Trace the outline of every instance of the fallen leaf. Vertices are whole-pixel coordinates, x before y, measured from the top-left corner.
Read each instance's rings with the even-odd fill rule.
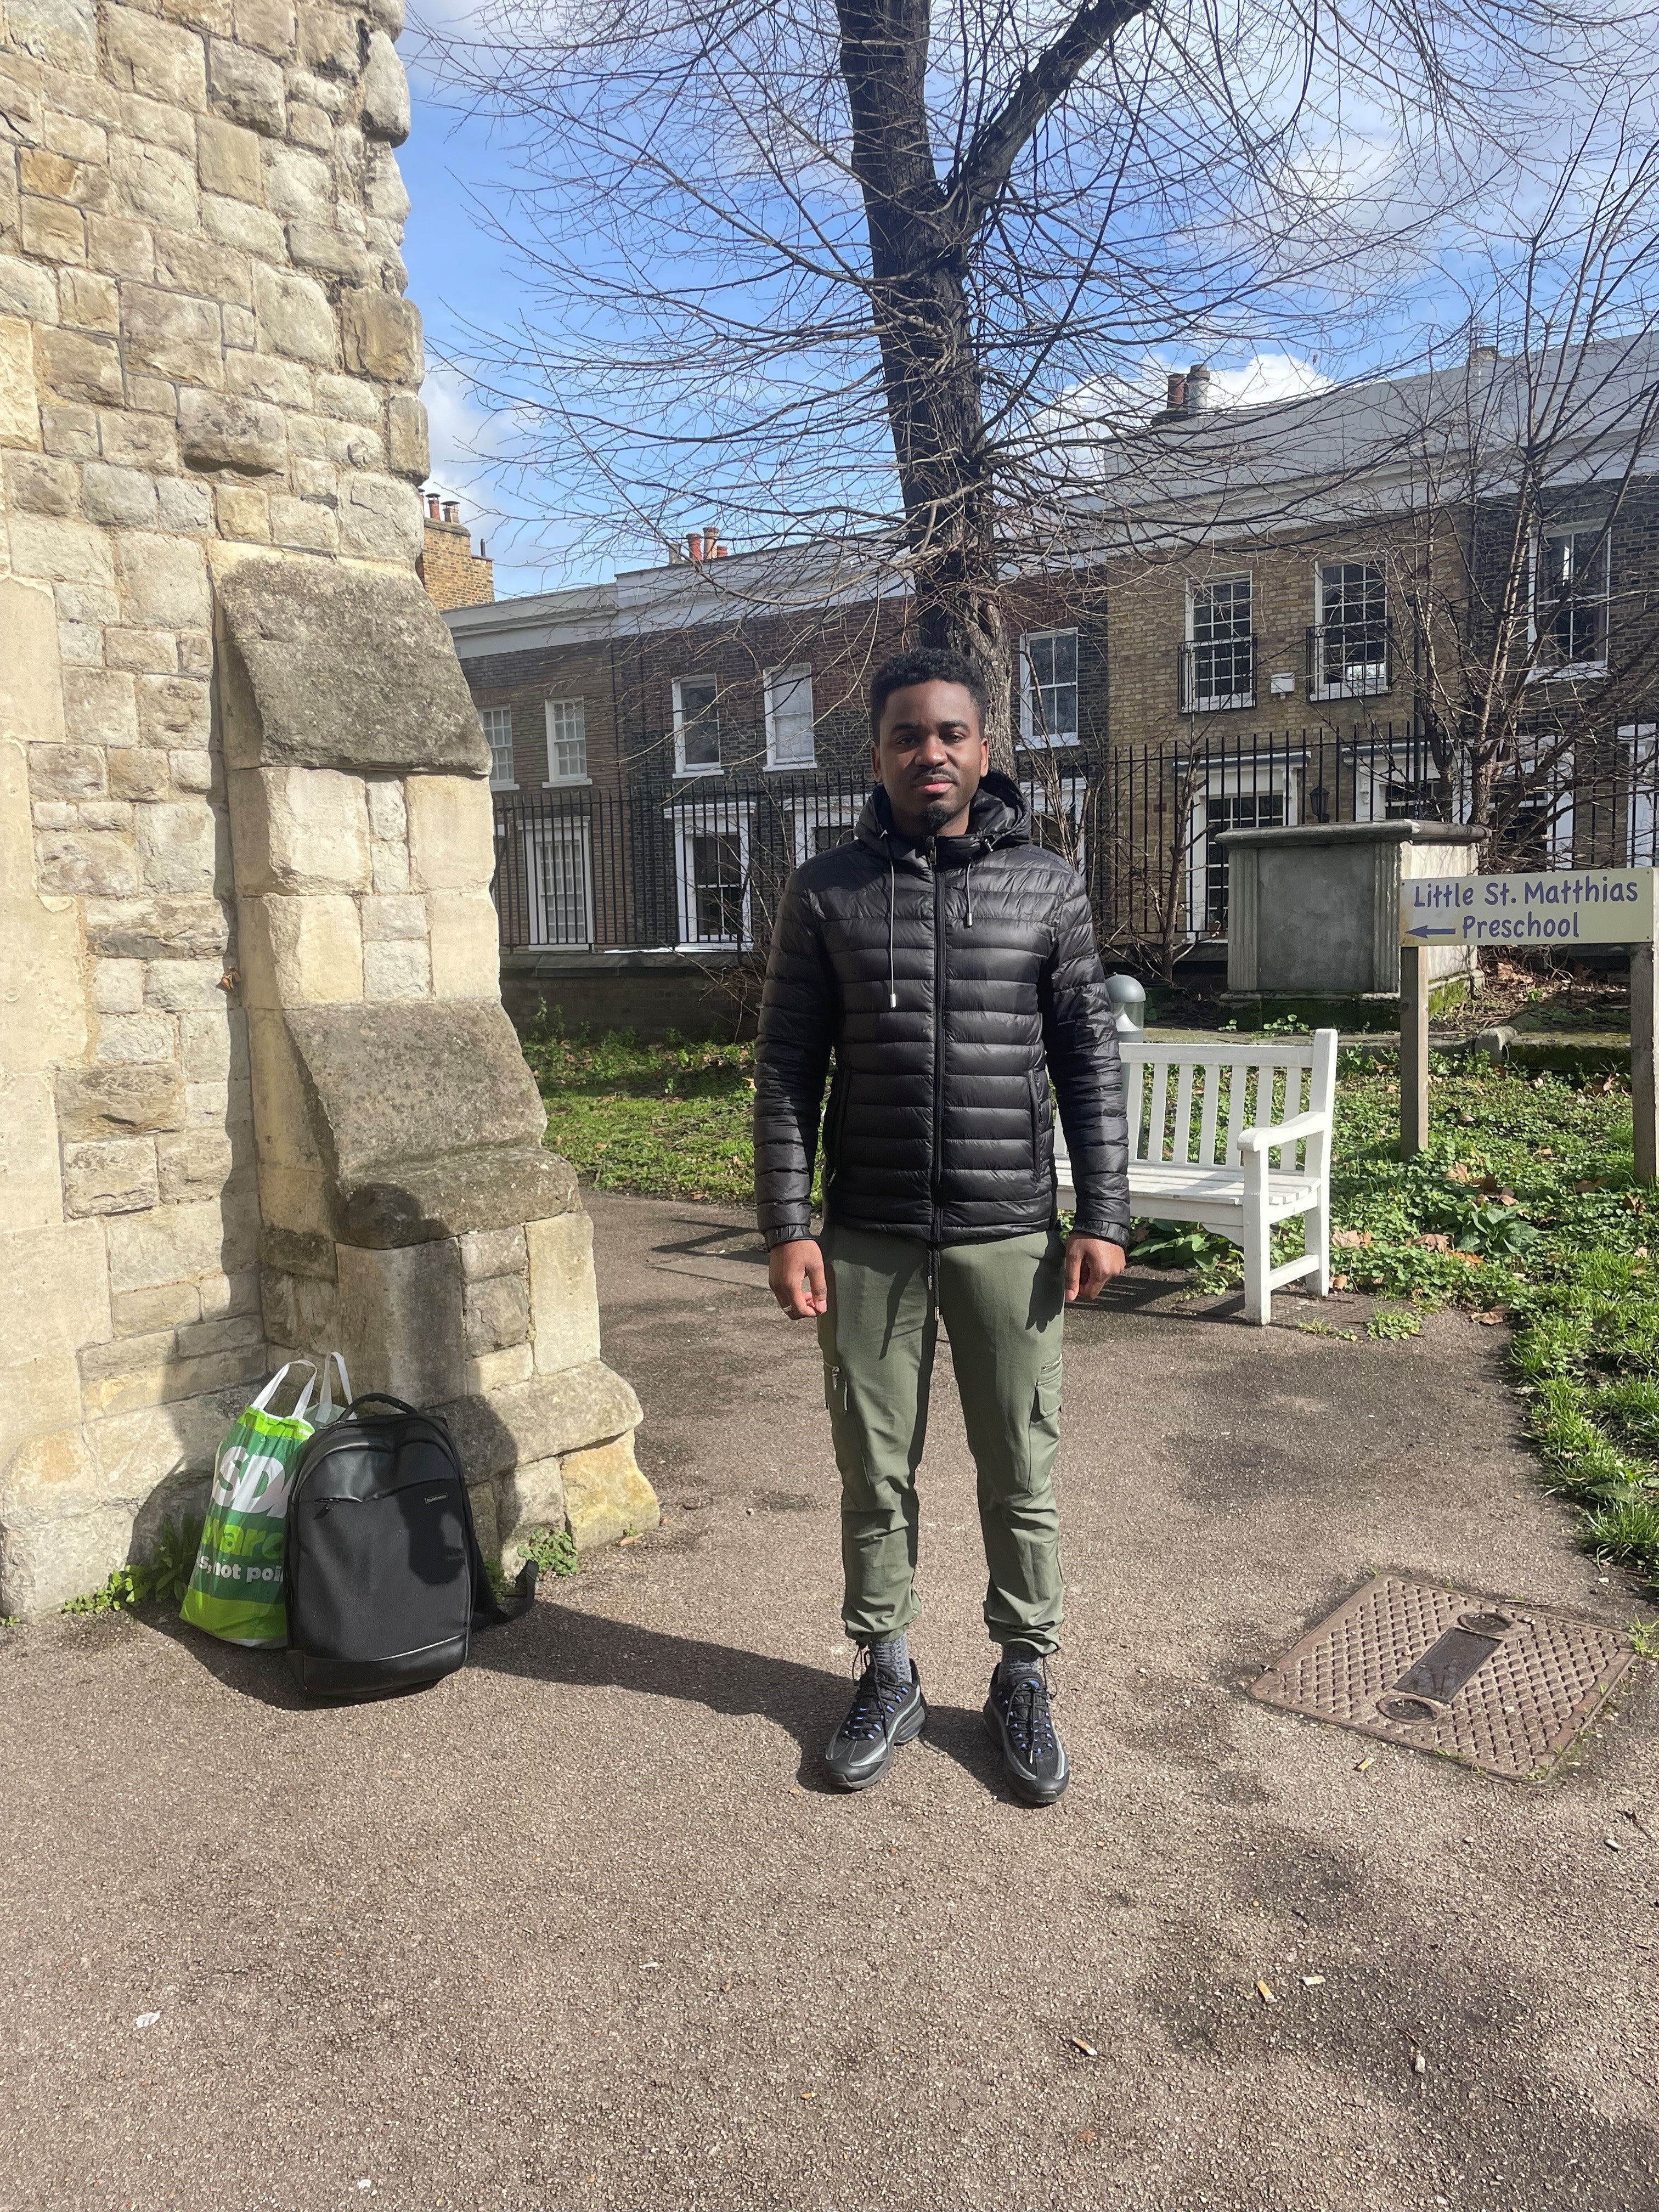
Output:
[[[1263,2002],[1267,2004],[1275,2003],[1279,2001],[1274,1992],[1265,1980],[1257,1979],[1255,1988]]]
[[[1430,1232],[1419,1236],[1414,1240],[1420,1248],[1431,1250],[1450,1250],[1451,1240],[1448,1234],[1438,1232]]]
[[[636,1544],[641,1540],[638,1532],[633,1532],[623,1535],[618,1541],[618,1549]]]
[[[1473,1180],[1472,1171],[1461,1162],[1453,1164],[1447,1171],[1449,1180],[1460,1183],[1468,1183]]]
[[[1370,1247],[1374,1241],[1373,1232],[1351,1230],[1340,1230],[1333,1234],[1331,1243],[1334,1247],[1343,1249],[1360,1249]]]
[[[1349,1287],[1349,1278],[1346,1274],[1338,1273],[1332,1276],[1332,1288],[1340,1291],[1346,1291]]]
[[[1500,1326],[1505,1319],[1505,1310],[1501,1307],[1495,1307],[1489,1310],[1475,1311],[1471,1316],[1473,1321],[1483,1326]]]
[[[1085,2129],[1076,2136],[1075,2141],[1079,2147],[1082,2147],[1094,2143],[1097,2139],[1097,2131],[1091,2129]]]
[[[1084,2055],[1092,2058],[1099,2056],[1097,2047],[1079,2034],[1073,2034],[1069,2039],[1071,2046]]]

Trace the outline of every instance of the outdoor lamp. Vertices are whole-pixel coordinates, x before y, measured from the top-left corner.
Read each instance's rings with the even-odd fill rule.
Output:
[[[1106,990],[1115,1008],[1115,1030],[1121,1036],[1139,1036],[1142,1035],[1146,995],[1143,986],[1133,977],[1119,974],[1106,977]]]

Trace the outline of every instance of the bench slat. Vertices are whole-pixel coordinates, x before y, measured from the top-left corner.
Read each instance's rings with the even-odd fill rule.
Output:
[[[1192,1134],[1191,1131],[1194,1065],[1189,1060],[1179,1065],[1176,1114],[1170,1158],[1177,1162],[1189,1162],[1192,1158]]]
[[[1218,1065],[1206,1065],[1204,1069],[1205,1079],[1198,1158],[1201,1164],[1212,1164],[1216,1158],[1215,1146],[1222,1071]]]

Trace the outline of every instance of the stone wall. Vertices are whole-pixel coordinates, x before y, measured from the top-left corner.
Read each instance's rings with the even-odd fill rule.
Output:
[[[403,296],[405,197],[392,149],[409,129],[398,1],[173,0],[149,9],[75,0],[0,0],[0,1613],[46,1610],[143,1549],[162,1513],[199,1498],[219,1434],[273,1359],[344,1339],[366,1386],[391,1376],[457,1408],[499,1534],[563,1516],[562,1465],[574,1462],[579,1534],[653,1512],[632,1461],[633,1394],[599,1361],[596,1310],[573,1178],[540,1147],[541,1113],[501,1012],[494,947],[487,760],[446,635],[415,580],[427,459],[419,313]],[[373,1040],[386,1030],[471,1073],[465,1127],[447,1127],[406,1175],[384,1125],[372,1143],[354,1113],[383,1064]],[[537,1275],[536,1249],[562,1234],[569,1250]],[[378,701],[375,743],[363,746],[363,697]],[[599,1450],[609,1506],[587,1504]],[[428,1086],[429,1124],[454,1102]]]

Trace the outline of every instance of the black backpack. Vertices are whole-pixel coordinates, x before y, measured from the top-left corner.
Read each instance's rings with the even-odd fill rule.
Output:
[[[290,1670],[306,1694],[321,1698],[362,1697],[434,1681],[466,1662],[473,1624],[515,1619],[533,1601],[538,1569],[526,1562],[510,1610],[496,1601],[476,1535],[467,1487],[454,1443],[443,1421],[381,1393],[356,1398],[336,1422],[313,1435],[301,1459],[290,1498],[284,1572]]]

